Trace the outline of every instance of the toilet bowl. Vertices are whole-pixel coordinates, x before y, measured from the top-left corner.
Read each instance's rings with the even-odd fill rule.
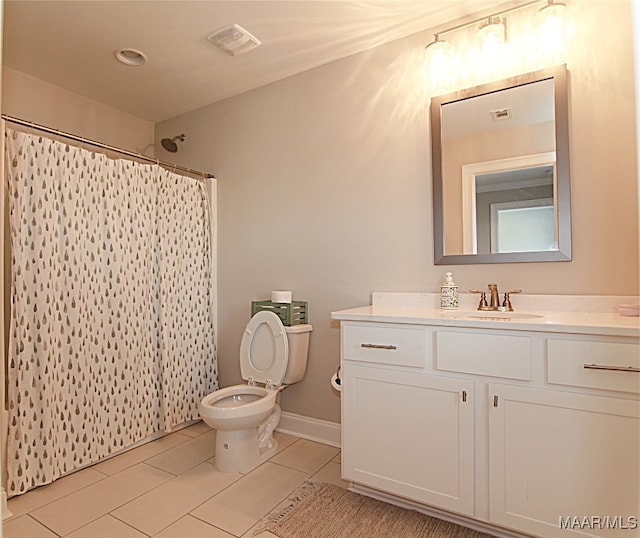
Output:
[[[273,437],[273,432],[279,423],[281,411],[275,398],[286,385],[300,381],[304,375],[308,354],[309,333],[313,330],[311,325],[284,326],[277,315],[270,311],[259,311],[251,318],[243,334],[240,351],[241,375],[248,383],[224,388],[208,395],[201,401],[199,412],[204,422],[216,430],[216,440],[214,465],[221,472],[246,472],[260,464],[276,452],[278,443]]]

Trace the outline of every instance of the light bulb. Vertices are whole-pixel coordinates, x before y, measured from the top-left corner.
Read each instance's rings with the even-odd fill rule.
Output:
[[[436,34],[435,40],[426,47],[425,51],[427,58],[429,69],[429,77],[436,80],[440,80],[445,79],[449,71],[451,63],[450,46],[449,42],[442,40]]]
[[[565,39],[565,16],[566,6],[562,3],[556,3],[550,0],[548,4],[539,10],[536,16],[536,20],[538,28],[539,37],[543,43],[552,48],[560,48],[564,45]]]
[[[503,19],[499,17],[490,17],[487,21],[480,26],[478,33],[481,43],[482,48],[493,48],[498,47],[504,44],[506,40],[506,27]]]

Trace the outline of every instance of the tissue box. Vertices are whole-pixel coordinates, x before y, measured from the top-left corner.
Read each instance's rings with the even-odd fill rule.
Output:
[[[252,301],[251,306],[251,316],[255,315],[257,312],[266,310],[274,312],[281,320],[284,326],[290,326],[308,323],[308,303],[301,301],[293,301],[290,303],[277,303],[270,301]]]

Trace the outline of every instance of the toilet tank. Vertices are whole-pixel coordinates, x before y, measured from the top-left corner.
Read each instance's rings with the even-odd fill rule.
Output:
[[[290,384],[298,382],[302,379],[305,374],[308,356],[309,342],[310,333],[312,330],[312,325],[308,324],[299,324],[301,325],[286,326],[285,330],[287,334],[289,352],[288,361],[286,372],[282,384]]]

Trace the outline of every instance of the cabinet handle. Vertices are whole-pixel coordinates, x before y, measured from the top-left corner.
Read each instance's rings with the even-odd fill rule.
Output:
[[[613,366],[594,364],[585,364],[582,366],[586,369],[601,370],[616,371],[633,372],[637,373],[640,372],[640,368],[635,367],[631,366],[624,367],[620,366]]]
[[[363,348],[374,349],[395,350],[398,348],[394,345],[371,344],[364,343],[360,345]]]
[[[462,402],[466,402],[467,400],[467,392],[468,391],[464,390],[462,392]]]
[[[498,407],[498,395],[494,395],[493,398],[493,407],[496,408]]]

